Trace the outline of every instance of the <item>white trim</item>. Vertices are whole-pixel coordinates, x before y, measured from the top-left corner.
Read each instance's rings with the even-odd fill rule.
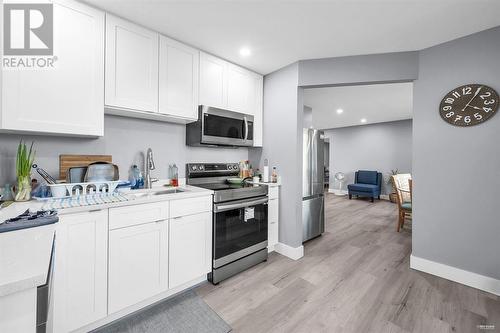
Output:
[[[434,275],[440,277],[468,286],[478,289],[500,296],[500,280],[461,269],[425,259],[411,255],[410,258],[410,268]]]
[[[294,260],[298,260],[304,256],[304,248],[302,244],[301,246],[294,248],[292,247],[282,243],[278,243],[273,247],[276,252],[281,254]]]

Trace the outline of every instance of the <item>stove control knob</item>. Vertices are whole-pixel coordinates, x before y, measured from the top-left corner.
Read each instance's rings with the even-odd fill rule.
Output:
[[[200,171],[203,171],[204,170],[204,166],[202,165],[200,165],[199,168]]]
[[[191,167],[192,171],[196,171],[197,170],[197,166],[196,165],[192,165]]]
[[[232,165],[227,165],[227,169],[230,170],[232,170]]]
[[[236,170],[238,170],[239,166],[238,168],[238,165],[234,164],[236,165],[233,165],[233,169]]]

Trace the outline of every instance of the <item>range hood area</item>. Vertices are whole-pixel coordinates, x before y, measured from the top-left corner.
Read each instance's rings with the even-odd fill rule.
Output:
[[[198,121],[186,125],[186,143],[188,146],[221,147],[251,147],[254,143],[254,116],[219,108],[204,105],[200,105],[198,112]]]

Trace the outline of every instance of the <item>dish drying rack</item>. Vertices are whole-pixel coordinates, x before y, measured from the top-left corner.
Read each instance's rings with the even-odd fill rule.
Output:
[[[58,209],[107,204],[128,201],[132,199],[131,197],[115,191],[118,185],[122,181],[93,181],[95,182],[74,183],[48,184],[50,188],[57,186],[64,187],[69,195],[58,197],[52,197],[40,199],[38,200],[45,200],[42,208],[47,210],[52,209]]]
[[[64,197],[71,197],[84,195],[95,194],[103,194],[107,193],[109,194],[113,193],[121,181],[92,181],[94,182],[71,183],[48,184],[49,188],[65,186],[66,190],[69,195]]]

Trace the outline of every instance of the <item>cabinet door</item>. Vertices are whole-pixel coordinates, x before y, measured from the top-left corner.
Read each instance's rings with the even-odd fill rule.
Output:
[[[167,289],[168,253],[168,222],[164,220],[110,231],[109,236],[109,297],[108,301],[109,313],[115,312],[153,296]]]
[[[158,112],[158,34],[129,22],[110,15],[106,15],[106,70],[105,81],[106,85],[105,104],[111,107],[154,112]]]
[[[268,210],[268,247],[270,251],[274,251],[274,246],[278,243],[279,231],[279,198],[269,199]]]
[[[199,100],[200,104],[205,105],[222,108],[227,108],[227,62],[221,59],[212,56],[202,52],[200,52],[200,67]]]
[[[1,128],[7,130],[74,135],[103,136],[104,108],[104,13],[80,3],[71,1],[54,1],[54,56],[58,58],[54,63],[54,68],[39,70],[3,70]]]
[[[177,117],[197,120],[198,116],[198,104],[199,72],[199,51],[195,49],[163,36],[160,36],[159,85],[159,112]]]
[[[192,215],[170,219],[169,246],[169,288],[174,288],[206,274],[211,270],[211,263],[212,253],[211,249],[212,239],[212,223],[211,212]]]
[[[255,147],[262,147],[263,143],[263,77],[260,75],[256,75],[254,82],[254,95],[253,99],[254,103],[254,138],[253,142]]]
[[[227,95],[228,103],[228,109],[234,111],[254,115],[255,97],[255,87],[254,74],[240,67],[228,63],[227,69],[228,91]]]
[[[68,332],[103,318],[107,315],[107,271],[108,227],[107,210],[81,213],[60,216],[60,220],[56,228],[56,237],[54,271],[52,283],[53,293],[53,314],[51,318],[54,332]]]

